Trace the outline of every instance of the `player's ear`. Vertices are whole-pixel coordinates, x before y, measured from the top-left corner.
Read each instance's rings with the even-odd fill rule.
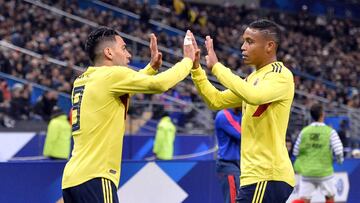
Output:
[[[112,60],[113,56],[114,56],[111,48],[109,47],[105,47],[103,50],[103,51],[105,58],[106,58],[110,60]]]
[[[271,52],[274,50],[276,50],[276,48],[277,44],[273,41],[268,41],[267,45],[266,46],[266,52],[270,53]]]

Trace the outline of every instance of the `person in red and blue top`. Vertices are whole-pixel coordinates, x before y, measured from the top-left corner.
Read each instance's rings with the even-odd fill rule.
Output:
[[[216,135],[218,142],[218,157],[216,165],[216,170],[222,189],[224,200],[225,203],[235,203],[236,201],[237,191],[239,187],[240,183],[239,179],[240,175],[240,148],[241,126],[240,124],[241,120],[241,112],[240,108],[236,108],[232,109],[225,109],[218,112],[215,119],[215,129]]]

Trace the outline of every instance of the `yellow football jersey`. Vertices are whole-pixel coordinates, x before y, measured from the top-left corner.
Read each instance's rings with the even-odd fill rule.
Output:
[[[117,187],[119,183],[121,166],[123,139],[125,128],[126,111],[127,111],[130,94],[139,93],[159,93],[167,90],[186,77],[189,73],[193,63],[190,58],[185,58],[168,70],[153,76],[146,75],[156,73],[150,66],[144,69],[144,73],[138,72],[126,67],[118,66],[89,67],[84,73],[75,80],[72,95],[72,123],[74,146],[71,157],[64,170],[62,184],[62,189],[75,186],[94,178],[100,177],[110,179]]]
[[[214,65],[212,72],[223,85],[228,89],[224,91],[219,91],[207,80],[205,72],[199,68],[192,71],[192,77],[198,90],[209,107],[213,109],[218,109],[241,106],[243,115],[242,120],[241,159],[241,177],[240,182],[241,186],[247,185],[262,181],[270,180],[283,181],[292,186],[295,186],[294,172],[285,144],[286,134],[289,118],[291,106],[294,96],[294,83],[293,76],[290,70],[285,67],[282,62],[275,62],[265,66],[249,75],[246,80],[242,79],[220,63]]]

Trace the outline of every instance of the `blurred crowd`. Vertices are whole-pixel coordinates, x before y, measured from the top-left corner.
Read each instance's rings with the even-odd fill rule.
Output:
[[[21,83],[16,83],[10,88],[6,80],[0,78],[0,120],[5,127],[12,128],[15,126],[15,120],[39,120],[48,122],[51,116],[52,110],[57,103],[58,99],[58,95],[57,91],[50,90],[43,93],[33,104],[31,103],[32,85],[29,83],[25,84]]]
[[[360,98],[358,94],[360,74],[360,22],[349,19],[338,19],[327,16],[313,16],[308,13],[308,7],[303,7],[303,12],[294,14],[268,10],[259,9],[253,5],[239,7],[228,3],[222,6],[216,6],[200,4],[192,4],[179,0],[164,0],[159,2],[161,6],[169,9],[157,9],[156,12],[151,12],[151,8],[147,9],[139,9],[144,4],[136,6],[135,1],[129,6],[125,0],[105,0],[110,4],[122,6],[142,16],[144,12],[151,18],[181,30],[191,29],[198,36],[203,37],[207,35],[213,35],[217,48],[222,51],[218,52],[220,60],[243,76],[249,74],[252,70],[242,64],[238,53],[242,44],[242,33],[249,23],[259,18],[265,18],[273,20],[282,26],[284,33],[280,50],[278,56],[296,75],[295,81],[297,89],[318,96],[326,98],[331,101],[336,101],[354,108],[360,107]],[[165,46],[172,40],[171,36],[165,37]],[[229,54],[229,50],[233,50],[233,54]]]
[[[159,44],[171,50],[177,54],[182,55],[181,43],[183,36],[177,35],[171,35],[149,24],[149,19],[153,19],[182,30],[190,29],[198,36],[202,38],[207,35],[215,37],[215,44],[219,59],[226,65],[244,77],[250,73],[252,69],[243,65],[241,61],[241,54],[242,34],[247,25],[252,21],[262,17],[274,20],[282,26],[284,31],[279,57],[295,74],[295,81],[297,90],[325,98],[333,102],[355,108],[360,107],[360,99],[358,90],[360,86],[360,23],[349,19],[344,20],[321,16],[312,16],[308,14],[306,8],[300,13],[295,14],[266,10],[261,10],[252,5],[239,7],[229,4],[218,6],[190,4],[180,0],[168,1],[161,1],[157,7],[151,7],[145,3],[140,5],[137,1],[113,0],[104,0],[108,3],[129,11],[139,14],[140,20],[135,20],[125,16],[120,17],[111,11],[98,10],[94,7],[87,8],[79,6],[77,1],[65,1],[43,0],[42,2],[99,24],[115,28],[127,34],[148,41],[148,33],[156,32]],[[19,52],[0,49],[0,71],[53,89],[61,92],[70,93],[73,80],[81,73],[73,70],[73,65],[87,67],[89,63],[84,50],[84,43],[88,33],[92,30],[91,26],[54,13],[26,2],[17,0],[0,0],[0,39],[41,54],[43,58],[36,58]],[[192,83],[187,81],[166,93],[185,102],[201,102]],[[23,108],[36,108],[22,104],[17,104],[11,100],[20,96],[25,101],[31,88],[24,86],[20,94],[13,88],[7,93],[3,91],[3,100],[10,100],[1,104],[1,108],[19,105]],[[127,42],[135,60],[146,62],[150,56],[148,46]],[[173,63],[182,58],[171,54],[164,53],[164,60]],[[310,105],[312,98],[297,95],[296,100],[305,105]],[[48,57],[64,61],[68,64],[64,67],[47,62]],[[158,97],[139,95],[135,97],[140,100],[158,100]],[[34,117],[26,114],[19,119]],[[11,110],[7,110],[11,113],[16,114]]]

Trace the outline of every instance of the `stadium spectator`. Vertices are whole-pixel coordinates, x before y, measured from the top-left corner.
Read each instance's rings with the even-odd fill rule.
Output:
[[[169,115],[166,111],[162,111],[162,116],[157,126],[153,149],[153,153],[154,153],[156,158],[162,160],[170,160],[173,158],[174,148],[174,144],[176,131],[176,127],[172,121]]]
[[[58,106],[54,106],[51,113],[51,119],[48,126],[47,131],[43,152],[43,155],[52,159],[68,159],[70,154],[71,142],[71,126],[65,114]]]
[[[344,147],[350,147],[349,142],[350,136],[348,130],[349,132],[349,121],[347,119],[343,119],[340,123],[339,127],[338,132],[339,137]]]
[[[294,160],[294,157],[292,152],[293,150],[293,143],[290,136],[286,136],[286,146],[288,153],[289,156],[292,161]]]
[[[34,108],[33,110],[35,119],[41,119],[39,120],[49,121],[51,116],[51,112],[54,107],[57,103],[58,97],[58,93],[55,91],[51,90],[46,92],[42,95],[42,96],[38,98],[37,102],[35,103]]]
[[[11,100],[11,94],[8,87],[7,81],[3,79],[0,79],[0,123],[6,127],[14,127],[14,125],[13,120],[9,117],[10,111],[11,113],[11,108],[10,104]]]
[[[359,54],[358,47],[348,41],[360,42],[360,38],[356,37],[360,31],[358,24],[353,21],[335,20],[330,17],[316,17],[310,16],[305,12],[300,15],[286,14],[276,11],[260,10],[255,8],[239,7],[227,4],[223,7],[204,5],[200,7],[195,5],[191,7],[199,9],[208,16],[207,30],[194,25],[193,29],[201,35],[216,33],[216,41],[233,48],[234,58],[227,63],[244,76],[251,73],[251,70],[245,67],[236,51],[241,40],[240,33],[247,26],[242,26],[248,23],[257,16],[262,16],[274,19],[289,30],[285,35],[282,45],[283,49],[279,49],[279,58],[283,58],[284,63],[296,72],[310,73],[314,76],[331,81],[339,89],[351,87],[358,88],[357,81],[360,74],[359,65]],[[85,41],[86,34],[89,30],[89,26],[70,20],[63,21],[59,18],[45,10],[29,4],[15,1],[16,2],[7,2],[3,5],[4,9],[4,16],[8,16],[3,23],[5,28],[15,24],[16,31],[10,33],[10,29],[4,29],[1,35],[4,39],[10,39],[14,33],[20,34],[23,40],[27,42],[25,47],[37,52],[47,54],[55,58],[72,62],[77,65],[84,66],[88,65],[85,51],[76,45],[81,41]],[[126,32],[131,32],[136,36],[145,39],[144,33],[152,32],[147,28],[143,27],[141,23],[124,18],[117,18],[110,12],[79,8],[76,2],[68,4],[64,1],[49,1],[52,5],[71,13],[87,18],[103,25],[115,25]],[[327,88],[314,92],[318,95],[347,104],[355,108],[360,105],[357,98],[349,99],[344,94]],[[174,47],[175,53],[179,50],[176,46],[180,36],[170,36],[161,31],[159,35],[159,43],[167,47]],[[142,4],[131,2],[121,2],[108,0],[110,2],[141,15]],[[314,82],[306,78],[302,77],[296,88],[311,92]],[[176,26],[183,25],[180,29],[186,27],[183,19],[164,16],[170,20],[170,24]],[[229,20],[218,22],[218,13],[226,13]],[[220,47],[219,57],[225,57],[227,53],[227,48]],[[146,58],[146,47],[142,46],[138,48],[142,56]],[[177,57],[169,57],[166,53],[164,57],[167,61],[175,62]],[[41,84],[47,84],[51,83],[44,77]],[[9,18],[15,13],[22,14],[16,18]],[[48,31],[38,30],[46,26]],[[32,33],[39,33],[37,37],[32,37]],[[29,19],[32,23],[22,23]],[[312,22],[316,22],[316,26],[310,26]],[[353,40],[345,40],[349,35]],[[77,52],[77,57],[74,57],[73,52]],[[53,23],[45,23],[45,19]],[[352,70],[358,70],[355,72],[348,72]],[[27,32],[19,32],[23,29]],[[29,10],[34,12],[23,12]],[[47,49],[46,47],[56,47]],[[46,71],[41,71],[43,75]]]
[[[11,99],[11,93],[9,89],[7,81],[4,79],[0,78],[0,90],[2,101],[3,102],[9,103]]]
[[[344,159],[343,150],[343,146],[336,131],[330,127],[324,124],[325,113],[322,105],[314,104],[310,110],[311,117],[315,121],[303,129],[299,135],[296,141],[293,154],[297,157],[294,165],[295,169],[301,176],[299,186],[299,195],[303,202],[304,203],[309,203],[313,193],[318,187],[324,195],[326,199],[326,203],[334,203],[334,198],[336,190],[333,181],[333,175],[334,171],[333,166],[333,151],[336,156],[337,163],[342,163]]]
[[[285,140],[291,105],[294,97],[294,83],[292,73],[277,58],[276,54],[281,41],[281,31],[279,26],[270,20],[259,20],[251,23],[242,36],[244,41],[241,47],[245,64],[255,66],[256,70],[244,80],[233,73],[219,62],[214,50],[213,39],[207,35],[205,43],[207,49],[206,62],[208,68],[227,89],[223,91],[217,90],[207,79],[205,72],[198,64],[199,56],[196,57],[192,72],[192,78],[201,96],[211,109],[222,109],[241,105],[243,109],[242,127],[241,170],[239,197],[238,202],[245,203],[257,201],[285,203],[290,195],[295,184],[295,179],[292,165],[285,144]],[[259,190],[263,195],[258,198]]]
[[[31,86],[29,85],[24,85],[20,83],[17,83],[13,85],[12,90],[12,98],[10,104],[12,109],[10,113],[11,117],[15,119],[16,120],[28,120],[30,115],[31,108],[30,104],[30,100]]]
[[[221,185],[224,203],[235,203],[236,201],[237,191],[240,186],[240,147],[241,125],[240,127],[241,119],[241,108],[235,108],[233,109],[225,109],[218,112],[215,119],[215,133],[217,138],[218,148],[217,160],[216,165],[216,171]]]
[[[228,3],[221,6],[191,4],[186,5],[189,10],[195,10],[201,16],[206,15],[206,28],[201,26],[197,23],[190,25],[199,36],[217,33],[214,40],[218,43],[223,43],[218,49],[218,58],[223,58],[225,63],[241,76],[245,77],[251,73],[252,69],[243,64],[238,44],[242,43],[241,34],[248,23],[260,17],[264,17],[275,20],[287,29],[277,57],[296,74],[296,89],[312,95],[304,96],[295,96],[295,100],[305,106],[310,107],[313,95],[328,99],[331,106],[339,106],[344,104],[351,108],[360,108],[360,97],[355,94],[360,87],[358,82],[360,75],[360,53],[359,49],[360,37],[360,27],[358,21],[347,19],[336,19],[330,16],[312,16],[305,11],[299,14],[287,13],[248,6],[237,7]],[[1,39],[42,54],[43,58],[33,61],[33,57],[13,51],[0,51],[0,63],[8,64],[0,67],[3,72],[49,87],[54,87],[58,91],[70,93],[72,81],[80,74],[76,73],[71,74],[73,65],[85,67],[89,64],[83,44],[90,29],[89,25],[52,13],[47,10],[23,1],[5,1],[0,6],[0,28],[0,35]],[[155,26],[146,27],[141,21],[125,17],[118,17],[111,12],[99,9],[80,7],[77,1],[59,1],[47,0],[41,1],[77,16],[82,17],[99,24],[114,27],[145,40],[146,33],[157,31],[159,44],[170,48],[176,53],[182,53],[177,45],[183,36],[177,35],[169,35],[163,30],[149,30]],[[170,8],[151,12],[150,18],[183,29],[189,25],[188,20],[161,12],[172,8],[172,0],[169,5],[160,0],[161,5]],[[104,1],[140,15],[143,4],[133,1],[106,0]],[[137,60],[148,61],[147,47],[136,43]],[[68,63],[67,67],[63,68],[57,65],[46,63],[44,59],[49,56]],[[165,53],[163,57],[167,62],[175,63],[179,57]],[[52,69],[58,69],[60,74],[55,77],[52,76]],[[192,102],[199,101],[199,97],[192,94]],[[186,88],[187,92],[193,92],[192,88]],[[37,64],[38,68],[30,68]],[[143,97],[147,100],[151,97]]]

